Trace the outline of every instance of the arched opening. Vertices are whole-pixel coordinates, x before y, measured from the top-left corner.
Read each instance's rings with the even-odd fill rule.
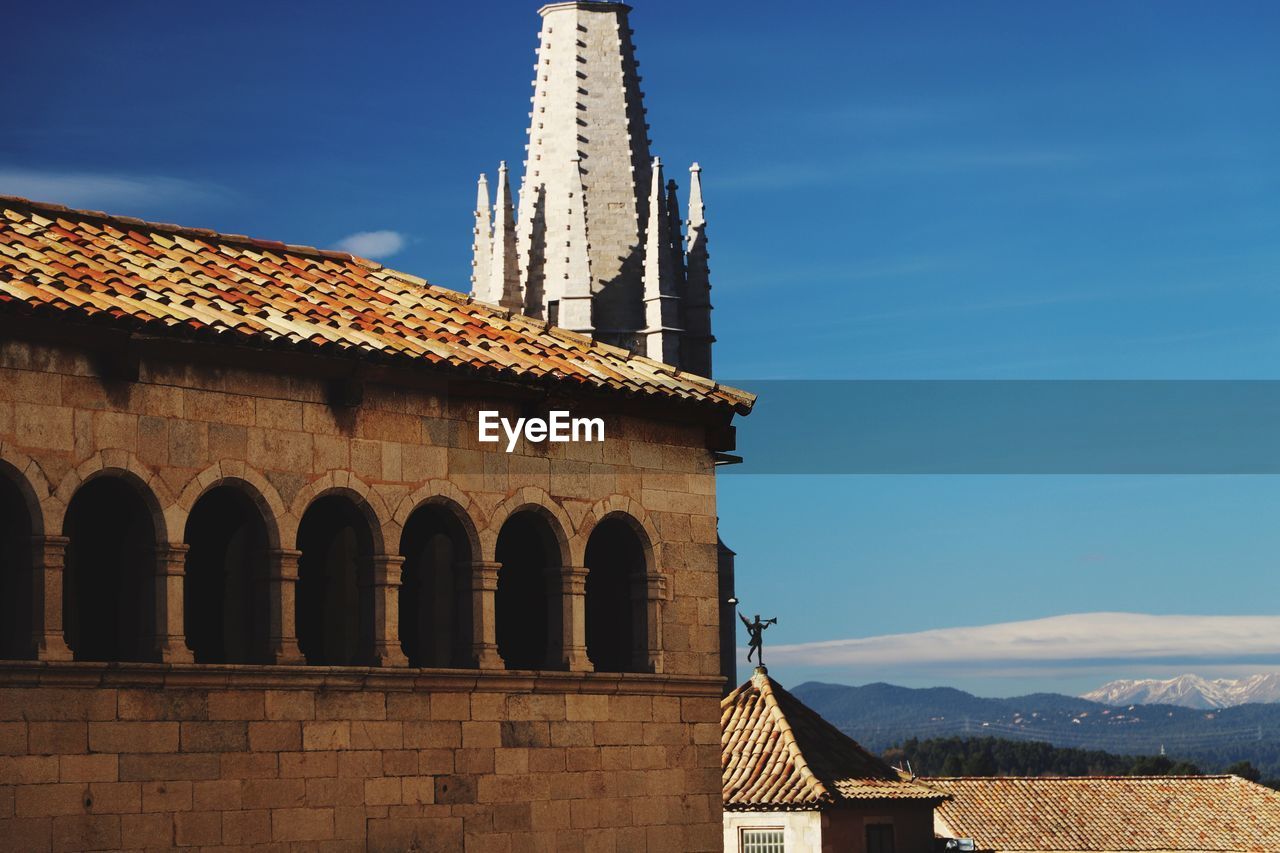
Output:
[[[559,568],[561,551],[548,521],[534,510],[515,512],[501,527],[496,546],[496,560],[501,563],[495,599],[496,640],[499,653],[508,669],[540,669],[549,668],[550,604],[548,571]]]
[[[426,504],[416,510],[405,525],[399,553],[405,557],[399,594],[399,629],[402,648],[412,667],[459,667],[468,665],[470,614],[469,564],[472,558],[469,540],[458,515],[439,504]]]
[[[308,665],[355,666],[370,656],[372,651],[363,640],[373,637],[365,628],[367,608],[361,600],[361,578],[369,571],[373,548],[372,534],[366,518],[351,500],[341,495],[329,495],[312,502],[299,525],[298,547],[301,552],[296,598],[296,628],[299,645]]]
[[[18,485],[7,477],[0,468],[0,658],[15,659],[28,657],[30,653],[32,557],[31,546],[32,525],[27,502]]]
[[[117,476],[101,476],[80,487],[67,508],[63,532],[69,539],[64,580],[64,624],[67,641],[77,661],[126,661],[146,659],[147,646],[154,632],[153,615],[155,598],[155,530],[151,512],[137,489]]]
[[[644,598],[639,594],[646,570],[644,543],[628,521],[616,516],[606,518],[597,524],[589,537],[585,554],[585,564],[588,571],[585,584],[585,609],[587,654],[597,672],[637,671],[642,669],[643,643],[640,628],[644,623]]]
[[[188,546],[184,584],[184,621],[188,643],[197,663],[249,663],[261,658],[264,642],[262,634],[266,602],[262,584],[266,570],[266,528],[260,512],[248,495],[235,487],[223,485],[212,489],[196,502],[186,524],[185,541]]]

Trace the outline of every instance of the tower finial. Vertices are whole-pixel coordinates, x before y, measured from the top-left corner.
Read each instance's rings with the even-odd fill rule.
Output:
[[[476,206],[474,212],[472,273],[471,278],[471,291],[473,296],[482,301],[497,301],[488,294],[492,250],[491,241],[492,237],[489,190],[486,175],[481,173],[478,180]]]
[[[715,339],[712,333],[711,316],[709,256],[707,249],[706,223],[701,182],[701,167],[695,161],[690,168],[690,187],[684,298],[681,305],[684,329],[682,367],[691,372],[708,377],[712,376],[712,345]]]
[[[674,252],[671,241],[671,225],[664,192],[663,170],[660,158],[655,157],[652,166],[644,258],[643,287],[646,326],[643,333],[644,351],[649,358],[675,365],[680,365],[679,299]]]
[[[569,193],[563,262],[557,310],[552,313],[549,302],[547,319],[565,328],[590,335],[593,330],[591,272],[588,225],[586,210],[586,199],[580,159],[575,158],[571,163],[571,170],[577,174],[576,188]]]
[[[494,212],[489,292],[491,297],[495,297],[499,306],[518,311],[523,311],[523,298],[521,293],[517,251],[514,210],[506,162],[502,161],[499,168],[497,195]]]

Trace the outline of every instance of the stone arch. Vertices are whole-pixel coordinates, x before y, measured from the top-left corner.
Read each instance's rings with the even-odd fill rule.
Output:
[[[165,510],[174,503],[172,493],[161,478],[127,450],[111,448],[98,452],[67,473],[59,483],[49,501],[45,520],[46,530],[61,532],[64,524],[66,511],[72,499],[82,486],[102,476],[117,476],[135,488],[150,512],[156,543],[170,542],[171,532]]]
[[[471,650],[473,611],[471,598],[474,563],[479,557],[479,537],[469,508],[470,499],[454,485],[445,481],[431,481],[400,502],[394,523],[400,533],[398,552],[404,559],[397,601],[399,643],[411,666],[424,667],[474,666]]]
[[[403,534],[404,527],[415,511],[426,505],[438,505],[455,515],[467,538],[473,559],[481,559],[482,551],[481,534],[476,522],[478,510],[468,495],[448,480],[431,480],[400,501],[391,519],[391,527],[396,535],[394,540],[388,538],[389,541],[399,541]]]
[[[392,527],[391,516],[381,496],[355,475],[339,470],[333,470],[323,475],[302,488],[292,502],[288,514],[281,524],[280,536],[285,547],[292,548],[296,547],[298,528],[306,511],[311,504],[323,497],[331,495],[343,495],[350,499],[365,518],[373,538],[374,554],[385,554],[387,541],[395,541],[395,537],[387,537]]]
[[[602,499],[592,506],[576,529],[572,541],[572,556],[576,565],[584,565],[586,546],[592,532],[599,523],[610,517],[619,518],[633,528],[645,546],[646,563],[648,572],[661,575],[660,540],[656,529],[643,506],[631,498],[615,494]]]
[[[40,465],[33,459],[10,445],[0,442],[0,477],[4,477],[12,483],[21,495],[26,505],[32,536],[44,535],[47,529],[45,522],[46,505],[51,493],[51,487]]]
[[[524,486],[499,504],[490,515],[488,523],[480,534],[481,553],[484,560],[496,560],[496,547],[499,534],[505,522],[518,512],[531,511],[541,516],[548,522],[559,548],[561,564],[566,566],[573,557],[572,542],[573,525],[567,513],[546,491],[534,486]]]
[[[267,536],[267,547],[274,549],[282,547],[281,525],[289,513],[276,489],[261,473],[239,461],[224,460],[211,466],[192,478],[166,513],[168,518],[168,529],[175,531],[184,531],[192,509],[201,498],[216,488],[227,486],[242,492],[261,513]]]
[[[42,499],[48,495],[48,485],[38,465],[32,459],[0,443],[0,658],[13,659],[29,657],[33,612],[32,608],[34,551],[32,538],[44,534]]]
[[[157,580],[157,560],[172,546],[163,509],[172,499],[163,482],[124,450],[107,450],[86,461],[64,477],[55,494],[55,506],[60,512],[58,531],[68,538],[63,583],[63,621],[67,642],[78,660],[107,661],[149,660],[158,652],[163,630],[155,620],[163,604]]]

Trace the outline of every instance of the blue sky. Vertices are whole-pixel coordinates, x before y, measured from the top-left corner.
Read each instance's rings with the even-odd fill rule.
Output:
[[[709,210],[720,378],[918,379],[1278,378],[1280,304],[1280,100],[1280,9],[1271,4],[1109,3],[883,3],[637,2],[633,18],[655,151],[675,171],[700,160]],[[8,10],[0,192],[328,247],[372,231],[386,262],[457,289],[466,287],[475,174],[521,160],[537,29],[536,3],[223,3],[216,7],[128,2]],[[799,644],[1100,612],[1232,616],[1275,612],[1280,490],[1272,477],[806,477],[762,475],[721,478],[722,534],[739,553],[739,594],[781,620],[769,638]],[[1171,622],[1169,655],[1133,659],[1118,628],[1114,652],[1079,662],[1062,653],[1037,669],[984,660],[835,662],[799,651],[774,670],[781,678],[952,684],[985,693],[1085,689],[1108,677],[1268,669],[1280,664],[1280,647],[1227,653]]]

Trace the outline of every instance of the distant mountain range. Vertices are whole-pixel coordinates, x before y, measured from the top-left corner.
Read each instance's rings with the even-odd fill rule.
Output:
[[[1112,681],[1095,690],[1083,694],[1082,698],[1113,706],[1125,706],[1133,704],[1164,704],[1204,710],[1226,708],[1252,703],[1280,703],[1280,674],[1255,675],[1240,679],[1220,679],[1210,680],[1191,674],[1166,680],[1149,679]]]
[[[989,737],[1046,742],[1055,746],[1104,751],[1119,755],[1166,755],[1191,762],[1212,773],[1240,760],[1249,760],[1269,778],[1280,778],[1280,704],[1251,704],[1205,709],[1163,704],[1127,704],[1119,707],[1085,698],[1054,694],[1039,694],[1003,699],[981,698],[953,688],[912,689],[880,683],[858,687],[812,682],[797,685],[792,692],[833,724],[876,753],[914,738]]]

